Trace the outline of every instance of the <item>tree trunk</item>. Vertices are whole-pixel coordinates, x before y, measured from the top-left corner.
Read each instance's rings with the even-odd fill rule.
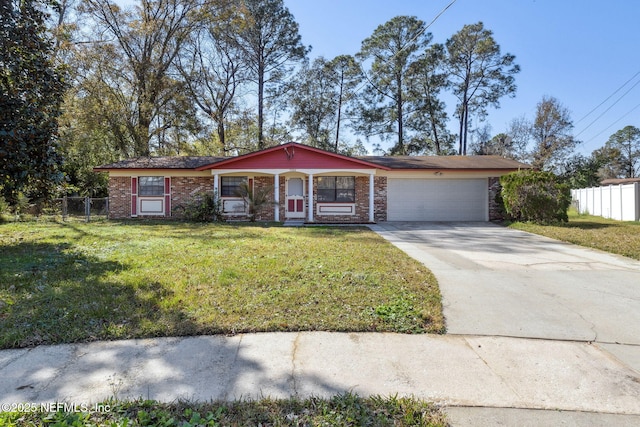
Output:
[[[264,113],[264,65],[260,64],[258,68],[258,149],[261,150],[264,148],[264,137],[263,133]]]
[[[398,89],[397,98],[397,103],[398,125],[398,146],[400,149],[400,155],[407,155],[406,150],[404,145],[403,130],[403,108],[402,85],[402,80],[401,76],[398,76],[396,84]]]
[[[341,116],[342,98],[343,94],[344,78],[344,70],[341,71],[340,84],[338,103],[338,109],[336,129],[335,147],[334,150],[336,153],[338,152],[339,136]]]
[[[223,153],[226,152],[225,128],[223,120],[219,120],[217,124],[217,131],[220,144],[222,148]]]
[[[139,112],[138,119],[138,124],[136,129],[134,145],[134,156],[142,156],[146,157],[150,156],[149,137],[149,130],[151,126],[151,122],[143,112]]]
[[[426,95],[428,106],[429,116],[429,120],[432,130],[436,152],[437,155],[441,155],[441,148],[439,139],[438,134],[437,124],[434,113],[435,113],[432,100],[432,96],[429,83],[428,82],[428,78],[429,77],[425,78],[426,84]]]
[[[468,127],[468,105],[465,109],[464,118],[464,133],[463,146],[463,150],[462,155],[467,155],[467,147]]]
[[[461,104],[461,108],[459,122],[459,146],[458,155],[462,155],[463,138],[464,126],[464,114],[465,108]]]

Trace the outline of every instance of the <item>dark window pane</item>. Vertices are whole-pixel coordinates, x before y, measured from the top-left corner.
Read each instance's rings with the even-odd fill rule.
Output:
[[[345,202],[353,203],[355,200],[355,191],[353,190],[349,190],[339,189],[338,191],[337,189],[336,200],[338,202],[342,202],[347,203]]]
[[[351,203],[355,202],[355,177],[347,176],[342,177],[318,177],[317,186],[317,202],[332,202]]]
[[[164,193],[164,177],[159,176],[149,177],[139,177],[138,184],[138,196],[162,196]]]
[[[238,197],[238,191],[241,184],[247,180],[247,177],[226,177],[222,176],[221,179],[221,196],[232,197]]]
[[[336,188],[341,189],[355,189],[355,177],[336,177]]]
[[[317,188],[320,189],[334,189],[336,186],[336,177],[318,177],[317,182]]]
[[[317,192],[317,201],[320,202],[331,202],[335,201],[335,190],[333,189],[318,189]]]

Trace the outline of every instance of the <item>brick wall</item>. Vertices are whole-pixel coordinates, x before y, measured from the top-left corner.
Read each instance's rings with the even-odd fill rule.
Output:
[[[182,211],[181,207],[199,193],[206,192],[212,194],[214,186],[214,177],[175,177],[171,178],[171,217],[180,219]],[[314,199],[314,218],[315,222],[340,223],[365,223],[369,221],[369,176],[357,176],[355,183],[355,215],[317,215],[317,203]],[[109,177],[109,217],[114,219],[131,218],[131,177]],[[387,177],[374,177],[374,217],[376,221],[385,221],[387,210]],[[274,204],[270,203],[263,207],[256,217],[258,221],[275,221]],[[280,198],[280,221],[285,221],[285,205],[286,201],[285,188],[285,176],[280,176],[279,188]],[[263,188],[270,188],[273,192],[274,182],[274,177],[270,176],[254,177],[254,186],[256,190]],[[305,192],[308,187],[308,182],[304,179]],[[314,178],[314,194],[316,190],[316,182]],[[306,209],[308,213],[308,197]]]
[[[176,218],[180,218],[182,214],[182,206],[184,205],[194,198],[198,193],[206,193],[213,194],[214,188],[214,176],[206,177],[171,177],[171,215]]]
[[[387,221],[387,177],[381,176],[375,176],[374,181],[374,191],[375,195],[374,200],[374,218],[376,222],[381,221]]]
[[[365,223],[369,222],[369,176],[355,176],[355,215],[317,215],[317,202],[314,198],[314,222],[325,222],[329,223],[333,222],[338,223]],[[316,194],[317,188],[317,181],[314,177],[314,194]],[[374,200],[374,208],[375,206],[375,198]]]
[[[275,209],[273,193],[274,191],[274,176],[259,176],[254,178],[254,192],[268,190],[270,194],[269,198],[270,202],[261,207],[256,216],[257,221],[275,221]]]
[[[110,177],[108,185],[109,193],[109,219],[116,219],[129,218],[131,215],[131,177]]]

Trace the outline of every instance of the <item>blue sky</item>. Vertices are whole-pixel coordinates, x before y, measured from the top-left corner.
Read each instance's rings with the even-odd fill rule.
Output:
[[[515,99],[503,98],[500,110],[490,110],[488,119],[494,135],[504,130],[511,119],[525,115],[530,119],[534,117],[536,104],[546,95],[555,97],[570,110],[574,125],[574,135],[583,142],[575,151],[587,155],[604,144],[610,135],[627,125],[640,126],[640,1],[632,0],[457,0],[429,29],[435,42],[442,43],[465,25],[482,21],[487,29],[491,30],[503,53],[513,53],[522,71],[515,77],[518,89]],[[300,26],[303,43],[313,47],[309,57],[324,56],[329,59],[341,54],[355,54],[360,48],[361,41],[370,36],[377,26],[398,15],[413,15],[429,24],[452,0],[283,0]],[[608,101],[587,116],[595,108],[609,97]],[[454,107],[452,99],[447,107]]]

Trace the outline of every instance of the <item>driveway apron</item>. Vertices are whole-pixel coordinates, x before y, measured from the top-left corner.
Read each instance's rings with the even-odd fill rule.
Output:
[[[410,255],[423,263],[436,275],[441,290],[448,334],[503,336],[593,342],[601,343],[640,369],[640,278],[640,262],[626,258],[561,242],[540,236],[488,223],[430,223],[388,222],[371,226],[373,230]]]

